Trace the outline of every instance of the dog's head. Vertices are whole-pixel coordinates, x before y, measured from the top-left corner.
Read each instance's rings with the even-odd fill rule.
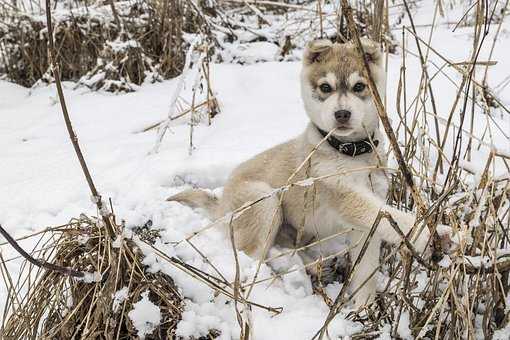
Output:
[[[378,128],[378,120],[377,111],[368,87],[368,81],[364,77],[364,64],[359,58],[354,43],[347,43],[343,44],[333,43],[328,40],[316,40],[309,43],[304,54],[301,81],[302,95],[306,111],[313,123],[323,130],[328,132],[336,127],[334,135],[345,140],[355,140],[366,137]],[[363,48],[370,67],[371,72],[381,97],[385,94],[385,78],[381,51],[375,43],[367,39],[362,39]]]

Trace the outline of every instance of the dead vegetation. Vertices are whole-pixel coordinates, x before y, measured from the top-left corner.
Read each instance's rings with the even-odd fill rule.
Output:
[[[295,59],[294,49],[302,47],[309,37],[327,37],[341,41],[349,40],[349,33],[343,20],[338,21],[338,30],[331,30],[333,18],[323,17],[320,8],[307,14],[306,18],[293,19],[275,26],[265,16],[277,17],[290,10],[290,15],[295,15],[294,10],[303,6],[269,1],[260,3],[257,8],[248,2],[227,1],[218,3],[205,1],[195,2],[188,0],[151,0],[131,2],[75,2],[63,6],[55,5],[55,26],[54,33],[57,61],[61,68],[62,81],[68,80],[95,90],[103,90],[111,92],[131,92],[144,82],[152,82],[175,77],[183,71],[186,52],[196,34],[203,36],[208,46],[208,60],[244,63],[251,62],[241,52],[246,44],[257,42],[267,42],[276,48],[281,59]],[[47,29],[44,19],[44,12],[33,0],[29,3],[34,5],[31,10],[13,5],[0,4],[0,76],[26,87],[53,82],[47,56]],[[383,39],[382,32],[387,32],[385,17],[375,16],[377,8],[360,1],[355,13],[360,30],[378,40]],[[304,29],[298,21],[312,20],[311,26]],[[289,31],[284,35],[280,35],[283,30]]]
[[[54,35],[57,60],[61,68],[62,80],[70,80],[97,90],[101,89],[112,92],[131,91],[146,81],[152,82],[177,76],[182,70],[186,45],[183,35],[194,33],[205,33],[203,20],[198,8],[190,6],[190,2],[178,0],[154,0],[141,2],[77,3],[71,9],[62,9],[56,10]],[[27,87],[43,82],[48,83],[52,81],[47,54],[48,37],[44,16],[44,11],[32,13],[20,12],[19,8],[4,6],[0,11],[0,51],[1,55],[0,72],[9,80]]]
[[[55,271],[39,271],[36,276],[36,281],[30,284],[20,279],[21,288],[27,288],[25,296],[20,296],[16,306],[7,305],[6,310],[16,307],[10,318],[3,324],[2,339],[27,339],[35,336],[39,339],[120,339],[135,338],[137,333],[132,324],[129,314],[135,303],[141,300],[142,294],[147,293],[149,300],[159,306],[162,317],[159,328],[148,339],[167,339],[172,338],[183,307],[182,297],[171,278],[163,274],[146,272],[142,263],[143,256],[132,239],[122,239],[122,227],[115,224],[113,214],[110,218],[120,238],[114,239],[105,229],[101,219],[81,216],[56,230],[49,231],[41,236],[49,241],[44,246],[52,250],[44,254],[51,262],[63,267],[69,267],[87,274],[82,278],[67,276]],[[127,289],[125,295],[115,294],[123,289]],[[37,269],[27,268],[28,274]]]
[[[478,60],[477,52],[485,41],[485,24],[503,22],[509,2],[492,7],[485,1],[476,2],[461,23],[473,29],[472,58],[460,64],[449,59],[416,34],[411,1],[398,2],[404,16],[411,20],[411,25],[400,32],[418,47],[419,54],[412,56],[406,45],[400,46],[402,61],[397,108],[400,120],[386,129],[401,164],[392,174],[393,182],[388,199],[394,206],[419,212],[420,221],[415,228],[436,228],[439,223],[451,226],[459,246],[454,252],[424,266],[421,254],[413,254],[404,241],[399,248],[385,249],[379,270],[386,279],[385,287],[374,304],[348,317],[363,324],[363,332],[353,335],[354,339],[376,339],[385,327],[390,327],[392,337],[399,338],[399,324],[407,322],[414,338],[440,339],[489,338],[510,323],[510,310],[508,304],[510,261],[508,254],[510,221],[510,176],[495,176],[495,167],[505,167],[510,173],[509,156],[493,147],[480,174],[468,167],[473,150],[490,143],[492,129],[502,129],[489,119],[486,128],[489,143],[473,135],[473,116],[480,110],[489,117],[497,112],[510,113],[487,83],[486,71],[482,81],[479,72],[491,66]],[[140,84],[146,80],[172,77],[194,66],[186,62],[186,47],[195,46],[180,33],[192,31],[205,22],[223,21],[227,39],[219,35],[195,50],[193,60],[201,60],[213,54],[203,46],[214,49],[219,61],[229,59],[220,51],[225,40],[236,38],[235,32],[244,29],[252,35],[244,43],[263,41],[277,45],[282,60],[292,60],[292,50],[300,46],[310,31],[343,41],[366,33],[382,43],[388,53],[395,50],[395,43],[391,37],[385,1],[376,1],[369,5],[360,0],[352,18],[323,12],[320,1],[315,9],[290,3],[266,1],[230,1],[231,14],[227,18],[215,7],[206,7],[196,16],[195,8],[178,6],[178,1],[135,4],[125,8],[117,4],[119,24],[111,13],[109,26],[78,15],[55,23],[55,43],[63,79],[76,81],[91,88],[121,91]],[[172,338],[183,307],[182,297],[169,276],[146,272],[141,261],[140,244],[150,244],[159,236],[148,226],[125,238],[122,224],[117,223],[113,214],[100,215],[101,219],[83,216],[62,227],[52,229],[41,235],[39,257],[86,273],[98,273],[99,280],[89,283],[55,272],[39,270],[28,264],[22,276],[13,279],[3,267],[3,280],[10,283],[2,335],[7,339],[18,339],[37,335],[42,338],[87,338],[121,339],[135,336],[128,313],[144,292],[148,291],[150,300],[160,305],[163,317],[161,325],[152,335],[154,339]],[[29,87],[44,78],[50,80],[45,38],[39,38],[46,24],[19,17],[23,28],[17,32],[8,23],[6,33],[0,29],[1,53],[8,61],[1,70],[11,79]],[[249,313],[252,308],[261,308],[276,314],[282,311],[275,307],[258,305],[250,299],[251,287],[288,274],[279,272],[275,277],[261,279],[256,276],[249,282],[226,282],[221,273],[207,274],[166,255],[152,245],[156,254],[234,301],[241,331],[240,339],[250,339]],[[428,54],[436,54],[445,63],[433,71],[440,73],[446,66],[458,72],[457,94],[446,120],[437,118],[431,72],[426,66]],[[289,12],[290,22],[294,11],[310,12],[313,23],[304,30],[287,23],[292,34],[276,36],[267,33],[268,17]],[[407,98],[405,65],[410,56],[419,58],[423,66],[419,90],[414,98]],[[335,300],[324,297],[332,312],[315,338],[326,339],[328,323],[349,301],[342,290]],[[160,127],[160,143],[169,120],[192,110],[179,108],[177,92],[168,120],[147,128]],[[119,304],[115,304],[115,292],[128,286],[129,296]],[[217,105],[213,95],[206,100],[190,107]],[[147,19],[139,26],[133,25],[135,14]],[[247,62],[240,55],[230,55],[232,62]],[[438,1],[435,9],[438,16],[446,2]],[[381,97],[380,114],[384,120],[386,112]],[[243,23],[237,20],[248,13],[253,14]],[[430,162],[430,154],[439,154],[435,163]],[[401,149],[395,136],[403,136]],[[196,233],[183,240],[190,244]],[[233,213],[240,214],[252,203]],[[183,20],[166,21],[166,16]],[[218,336],[217,331],[211,331],[210,338]]]

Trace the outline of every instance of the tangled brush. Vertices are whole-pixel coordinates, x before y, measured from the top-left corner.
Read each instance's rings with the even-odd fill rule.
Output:
[[[181,73],[184,62],[184,53],[187,43],[183,37],[186,32],[207,34],[201,12],[186,1],[178,0],[158,1],[147,2],[98,4],[89,5],[79,3],[73,11],[58,11],[54,18],[53,37],[55,41],[55,58],[61,69],[61,80],[77,82],[94,90],[100,89],[111,92],[130,92],[144,82],[152,82],[175,77]],[[0,10],[0,73],[9,80],[27,87],[42,83],[49,83],[53,81],[47,52],[48,42],[48,29],[42,13],[20,13],[17,9]]]
[[[143,256],[133,239],[122,238],[121,226],[114,224],[118,235],[115,239],[107,232],[101,219],[89,217],[83,215],[58,229],[49,231],[51,241],[45,246],[54,250],[41,259],[62,267],[71,268],[84,274],[82,278],[70,276],[54,271],[39,271],[28,285],[27,293],[5,323],[2,335],[4,339],[23,339],[35,337],[42,339],[60,339],[83,338],[106,339],[131,339],[141,335],[137,332],[143,332],[146,339],[172,339],[183,308],[182,298],[172,279],[164,274],[147,272],[142,262]],[[160,320],[140,326],[134,313],[136,303],[146,298],[159,308]],[[132,237],[142,242],[145,235],[141,233]]]

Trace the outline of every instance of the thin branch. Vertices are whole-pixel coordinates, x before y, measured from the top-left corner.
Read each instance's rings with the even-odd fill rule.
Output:
[[[45,0],[46,6],[46,17],[48,32],[48,54],[50,65],[55,81],[61,107],[67,130],[72,144],[87,182],[94,201],[104,221],[110,235],[114,235],[114,228],[105,210],[107,210],[107,206],[103,206],[103,202],[96,188],[80,147],[76,133],[74,131],[66,104],[60,77],[59,67],[56,58],[54,41],[50,0]]]
[[[384,107],[379,93],[369,67],[368,61],[365,57],[365,55],[358,31],[356,26],[352,12],[353,11],[347,0],[342,0],[342,5],[343,9],[351,35],[352,36],[361,61],[362,61],[368,81],[369,88],[380,118],[394,153],[400,169],[403,175],[405,182],[411,191],[413,198],[418,206],[420,213],[425,211],[426,208],[422,198],[415,186],[412,174],[406,163],[399,147],[395,133],[391,125],[386,111]]]
[[[65,275],[79,278],[83,278],[86,274],[84,272],[75,270],[71,268],[57,265],[44,261],[36,259],[26,252],[6,230],[0,225],[0,233],[14,249],[28,261],[34,265],[41,268],[60,273]]]
[[[347,279],[344,283],[340,291],[337,295],[333,304],[323,325],[319,331],[315,335],[312,339],[317,339],[322,340],[325,334],[330,323],[338,313],[338,312],[345,302],[343,301],[343,297],[345,294],[351,280],[360,263],[377,228],[380,223],[382,216],[382,212],[379,212],[371,228],[353,265]]]

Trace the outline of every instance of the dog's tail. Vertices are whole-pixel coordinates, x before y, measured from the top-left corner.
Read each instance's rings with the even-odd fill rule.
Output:
[[[188,190],[185,190],[166,199],[168,201],[176,201],[193,208],[200,208],[205,211],[209,218],[214,218],[217,212],[219,205],[219,199],[211,193],[207,191],[200,189],[192,189]]]

